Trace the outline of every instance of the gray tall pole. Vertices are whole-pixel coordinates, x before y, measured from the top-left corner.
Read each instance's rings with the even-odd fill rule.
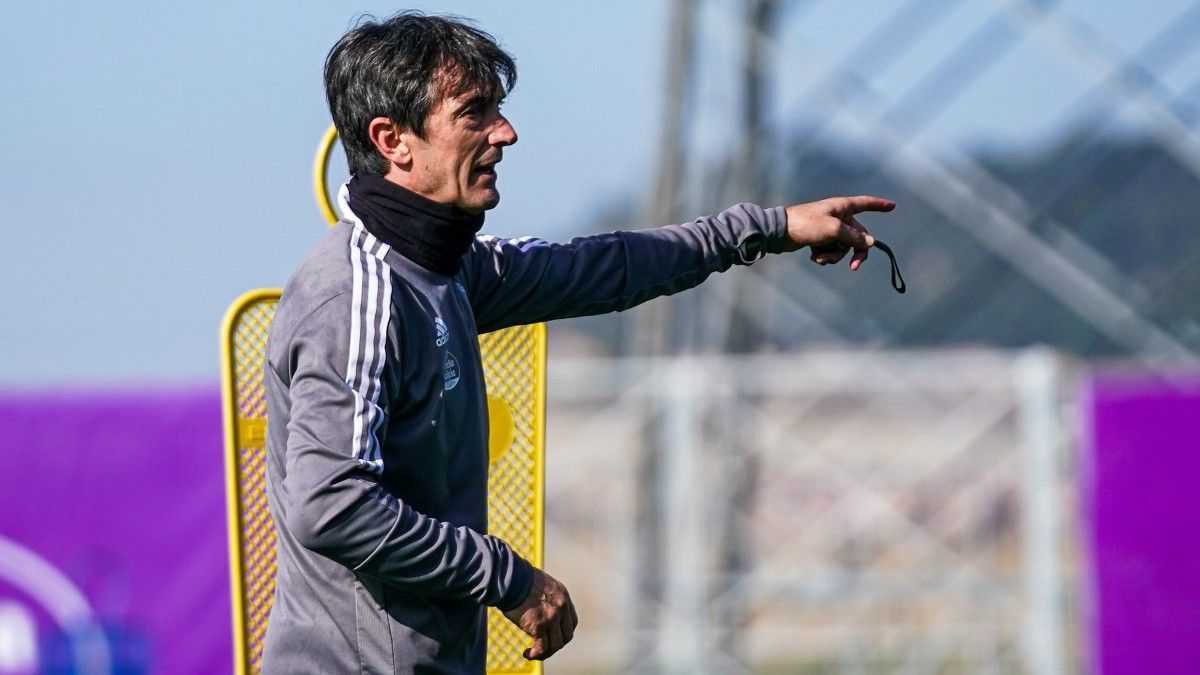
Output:
[[[767,59],[770,55],[767,42],[774,33],[779,6],[779,0],[744,0],[739,21],[741,44],[736,95],[739,108],[735,137],[738,142],[715,203],[703,205],[706,210],[723,208],[740,201],[749,201],[762,204],[768,201],[770,189],[764,168],[769,160],[765,155],[769,145],[768,136],[767,109],[771,95]],[[706,289],[705,295],[724,295],[725,302],[706,302],[699,308],[709,320],[702,323],[702,344],[707,350],[741,352],[752,351],[762,345],[762,335],[747,322],[736,322],[734,309],[740,304],[736,300],[740,290],[753,286],[744,273],[722,278],[719,284]],[[724,310],[721,316],[713,316],[717,306]],[[698,306],[701,300],[698,295],[694,300]],[[748,273],[756,274],[753,268]]]
[[[664,598],[664,552],[661,547],[664,528],[664,510],[661,502],[663,461],[660,416],[648,415],[636,464],[634,565],[635,591],[631,607],[627,662],[627,672],[660,672],[661,663],[657,655],[661,609]],[[671,223],[679,214],[686,154],[687,96],[691,86],[694,34],[694,0],[672,0],[669,21],[669,31],[657,177],[654,191],[648,201],[649,226]],[[650,355],[669,353],[670,307],[663,299],[643,306],[635,312],[633,350],[635,354]]]
[[[763,38],[772,36],[778,5],[777,0],[746,0],[742,49],[743,53],[741,104],[742,108],[740,117],[741,133],[739,164],[743,170],[740,175],[749,197],[757,199],[765,192],[762,177],[763,148],[765,147],[766,111],[769,90],[764,76],[766,72],[766,51]]]
[[[711,487],[713,522],[711,527],[715,570],[709,589],[713,618],[712,649],[723,657],[721,672],[736,672],[747,667],[743,636],[749,620],[745,599],[739,591],[745,578],[752,573],[753,555],[748,517],[755,499],[757,461],[741,436],[736,393],[726,391],[724,396],[714,396],[712,433],[718,437],[708,457],[717,467],[718,482]],[[725,201],[748,200],[763,203],[769,195],[765,176],[768,124],[766,117],[770,96],[764,36],[773,35],[779,6],[778,0],[746,0],[743,7],[740,93],[739,146]],[[718,305],[730,308],[722,320],[705,322],[710,326],[720,324],[709,338],[710,347],[722,352],[750,351],[762,346],[763,332],[738,318],[732,308],[746,304],[738,301],[740,292],[755,286],[749,280],[730,275],[713,291],[725,293],[727,301]],[[705,316],[716,309],[706,305]]]
[[[692,63],[694,56],[694,0],[672,0],[669,22],[669,32],[657,173],[654,189],[647,202],[648,226],[656,226],[673,222],[680,215],[687,153],[686,137],[689,124],[688,107],[688,94],[692,87]],[[670,351],[669,327],[671,320],[668,303],[659,301],[650,303],[636,311],[634,350],[636,354],[661,354]]]
[[[662,224],[671,220],[678,213],[683,181],[683,168],[686,155],[685,140],[688,123],[687,107],[688,94],[692,87],[695,30],[694,19],[694,0],[672,0],[671,7],[667,58],[656,186],[650,202],[653,224]]]

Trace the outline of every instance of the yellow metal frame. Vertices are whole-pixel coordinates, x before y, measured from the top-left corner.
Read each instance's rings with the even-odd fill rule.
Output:
[[[314,160],[313,173],[313,184],[314,194],[318,207],[326,221],[331,224],[336,223],[339,219],[332,205],[332,199],[328,192],[327,175],[329,161],[333,147],[338,138],[335,126],[331,124],[322,137],[319,143]]]
[[[231,594],[235,663],[235,673],[243,675],[251,670],[248,637],[245,568],[242,557],[245,541],[241,506],[244,500],[239,478],[239,455],[243,421],[240,417],[237,395],[234,342],[238,320],[247,308],[259,302],[278,300],[281,289],[257,289],[245,293],[234,301],[223,318],[221,329],[221,384],[225,449],[225,463]]]

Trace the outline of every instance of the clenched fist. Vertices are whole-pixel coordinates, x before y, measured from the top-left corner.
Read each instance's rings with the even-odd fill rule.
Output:
[[[528,660],[544,660],[554,654],[572,639],[578,620],[576,612],[565,585],[535,567],[533,583],[525,600],[521,605],[503,614],[511,621],[533,638],[533,644],[522,654]]]

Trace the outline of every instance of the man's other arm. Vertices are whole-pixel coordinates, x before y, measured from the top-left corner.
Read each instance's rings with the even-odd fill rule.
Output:
[[[387,429],[388,371],[395,372],[395,345],[391,339],[367,340],[387,325],[365,311],[352,340],[350,296],[345,294],[329,299],[298,323],[277,362],[270,365],[287,388],[291,403],[282,490],[284,527],[301,545],[344,566],[424,596],[470,598],[478,603],[508,609],[522,604],[533,581],[533,568],[504,542],[466,527],[456,527],[418,512],[379,485],[380,453]],[[350,353],[352,344],[358,345],[353,357]]]

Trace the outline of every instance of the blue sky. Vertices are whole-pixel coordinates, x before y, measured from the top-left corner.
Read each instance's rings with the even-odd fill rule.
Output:
[[[0,8],[0,155],[0,315],[5,317],[0,335],[0,386],[46,386],[215,381],[217,326],[225,306],[244,289],[279,285],[325,230],[310,196],[309,175],[314,145],[328,123],[319,73],[327,49],[360,12],[385,16],[398,7],[388,3],[114,2],[1,3]],[[521,137],[499,168],[503,202],[487,219],[489,232],[561,238],[589,227],[589,213],[617,198],[645,199],[657,132],[667,3],[613,0],[604,3],[524,2],[411,3],[410,7],[473,17],[517,56],[521,79],[506,108]],[[937,142],[1034,146],[1060,131],[1079,110],[1070,101],[1095,76],[1029,35],[1022,45],[981,79],[924,132]],[[793,2],[779,40],[780,94],[772,109],[780,125],[804,105],[802,84],[842,57],[857,35],[878,25],[898,3]],[[1069,15],[1085,21],[1116,54],[1129,52],[1188,6],[1183,0],[1075,2],[1062,3]],[[926,42],[870,79],[883,103],[894,100],[993,4],[961,2]],[[724,148],[732,95],[722,90],[729,74],[716,65],[704,75],[700,138],[710,156]],[[737,50],[732,33],[721,29],[732,16],[722,3],[708,3],[702,21],[706,58],[717,64]],[[1162,76],[1181,88],[1200,65],[1195,57]]]

